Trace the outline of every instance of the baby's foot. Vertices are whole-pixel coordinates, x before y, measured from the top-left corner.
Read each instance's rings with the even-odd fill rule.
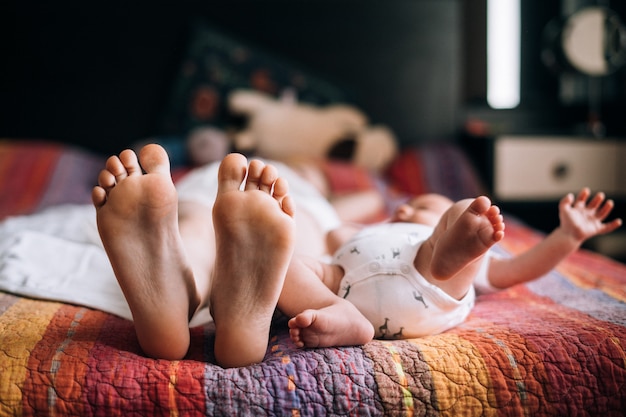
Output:
[[[177,208],[177,195],[170,176],[168,155],[159,145],[147,145],[140,152],[141,166],[134,151],[126,150],[119,155],[110,157],[99,177],[99,185],[93,188],[92,199],[97,212],[98,229],[111,264],[131,310],[139,343],[147,355],[160,358],[180,359],[187,353],[189,342],[188,321],[199,304],[192,273],[187,263],[178,229]]]
[[[442,235],[436,242],[431,263],[431,274],[438,279],[449,279],[471,263],[483,255],[496,243],[504,237],[504,222],[498,207],[492,204],[488,197],[482,196],[472,201],[465,211],[458,218]]]
[[[361,345],[371,341],[374,335],[374,329],[370,322],[351,304],[343,299],[330,306],[317,310],[306,310],[292,318],[288,323],[291,338],[296,347],[308,347],[312,348],[321,347]]]
[[[244,189],[239,189],[246,175],[247,160],[240,154],[230,154],[223,160],[219,170],[218,192],[213,210],[213,215],[216,238],[216,260],[210,297],[210,305],[216,328],[215,355],[219,364],[225,367],[237,367],[259,362],[263,359],[267,348],[271,321],[284,281],[295,243],[294,203],[288,193],[288,183],[279,177],[274,167],[255,160],[250,163]]]

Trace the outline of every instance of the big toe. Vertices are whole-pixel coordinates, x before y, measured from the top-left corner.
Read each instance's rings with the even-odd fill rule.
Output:
[[[485,213],[490,209],[491,205],[491,201],[488,197],[484,196],[478,196],[470,205],[468,209],[478,215],[481,215]]]
[[[148,173],[158,173],[169,174],[170,170],[169,158],[164,148],[156,144],[148,144],[141,149],[139,156],[142,168]]]
[[[231,153],[223,159],[220,165],[218,173],[218,193],[223,193],[221,192],[238,190],[242,183],[246,175],[247,167],[247,159],[243,155],[236,153]]]

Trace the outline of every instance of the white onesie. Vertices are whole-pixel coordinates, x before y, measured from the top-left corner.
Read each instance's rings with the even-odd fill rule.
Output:
[[[340,284],[339,295],[353,303],[359,310],[374,326],[377,338],[390,339],[415,338],[439,333],[456,326],[464,321],[474,306],[475,292],[473,286],[461,300],[455,299],[438,287],[428,282],[414,267],[414,259],[421,244],[432,234],[433,228],[428,226],[410,223],[384,223],[364,228],[334,254],[333,263],[342,267],[346,273]],[[482,267],[480,274],[486,274],[486,267]]]

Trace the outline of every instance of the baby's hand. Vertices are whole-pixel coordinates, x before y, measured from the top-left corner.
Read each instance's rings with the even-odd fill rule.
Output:
[[[587,188],[583,188],[576,197],[571,193],[567,195],[560,201],[559,208],[560,226],[563,231],[577,240],[581,242],[597,235],[609,233],[620,227],[622,223],[622,219],[615,219],[607,223],[603,223],[614,207],[614,202],[606,197],[603,192],[599,192],[592,197],[591,200],[587,201],[591,195],[591,191]]]

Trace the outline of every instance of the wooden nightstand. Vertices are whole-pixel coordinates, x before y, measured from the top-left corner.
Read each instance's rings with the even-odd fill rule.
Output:
[[[491,193],[492,198],[503,210],[520,218],[530,225],[546,232],[550,231],[558,225],[558,200],[569,192],[576,192],[586,185],[594,191],[601,190],[617,202],[613,217],[621,217],[626,221],[626,140],[585,138],[566,136],[510,135],[502,135],[495,137],[469,137],[464,142],[468,153],[475,163]],[[626,257],[626,232],[617,231],[617,239],[624,239],[621,254],[608,253],[608,249],[602,250],[608,254],[617,258]],[[588,243],[594,249],[607,247],[600,237]],[[619,252],[620,243],[609,245]],[[615,232],[609,239],[616,240]]]
[[[494,198],[500,201],[541,201],[558,199],[569,192],[575,192],[585,186],[597,191],[602,190],[608,195],[616,198],[626,196],[626,141],[589,139],[551,136],[511,136],[498,136],[493,141],[493,175],[492,190]]]

